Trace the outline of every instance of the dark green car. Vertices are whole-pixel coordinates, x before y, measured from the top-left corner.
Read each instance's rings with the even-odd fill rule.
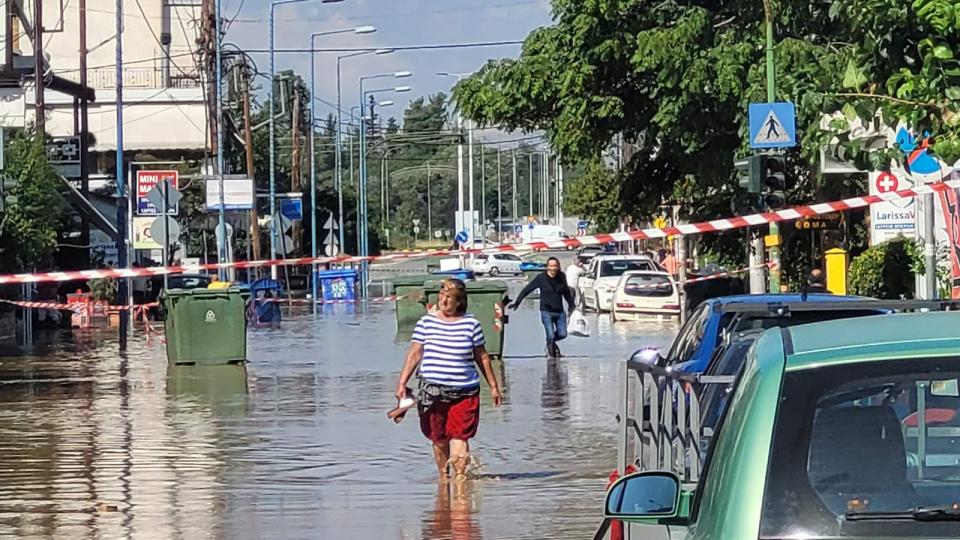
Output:
[[[730,398],[718,422],[704,460],[698,463],[695,448],[668,454],[666,471],[641,467],[642,472],[619,479],[608,492],[604,513],[606,526],[611,520],[667,526],[671,539],[795,539],[960,538],[960,312],[941,312],[867,317],[767,330],[751,349],[743,369],[732,383]],[[683,409],[689,400],[672,395],[670,410]],[[692,468],[696,484],[687,481]]]

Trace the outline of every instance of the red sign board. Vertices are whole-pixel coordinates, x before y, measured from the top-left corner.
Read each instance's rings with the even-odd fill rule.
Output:
[[[178,171],[172,170],[165,171],[149,170],[141,170],[136,172],[137,206],[137,215],[161,215],[161,210],[147,199],[147,194],[157,186],[161,181],[169,181],[175,190],[178,188]],[[176,215],[178,210],[176,205],[170,205],[167,215]]]
[[[899,190],[899,180],[895,175],[889,172],[882,172],[876,179],[876,184],[877,192],[882,193],[893,192]]]

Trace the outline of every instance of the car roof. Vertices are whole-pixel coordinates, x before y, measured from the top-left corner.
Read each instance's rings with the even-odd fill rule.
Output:
[[[948,312],[907,313],[853,318],[801,325],[789,328],[770,330],[784,332],[784,352],[787,358],[787,370],[798,370],[830,365],[889,359],[960,356],[960,312]]]
[[[648,261],[652,262],[652,259],[649,257],[641,255],[630,255],[616,254],[614,255],[598,255],[594,257],[594,260],[606,261],[609,260],[641,260]]]
[[[626,277],[638,275],[654,275],[670,277],[672,275],[665,271],[655,270],[630,270],[622,274],[622,277]]]
[[[826,293],[811,293],[805,294],[801,292],[792,292],[790,293],[750,294],[733,295],[713,298],[703,301],[706,303],[724,305],[736,303],[748,303],[765,304],[779,302],[799,302],[806,301],[829,302],[861,301],[870,299],[866,297],[846,295],[837,295]]]

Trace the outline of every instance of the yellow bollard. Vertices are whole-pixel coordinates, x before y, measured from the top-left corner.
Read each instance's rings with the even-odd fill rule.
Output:
[[[847,295],[847,272],[849,260],[848,252],[841,248],[833,248],[825,252],[826,268],[826,287],[831,293],[839,295]]]

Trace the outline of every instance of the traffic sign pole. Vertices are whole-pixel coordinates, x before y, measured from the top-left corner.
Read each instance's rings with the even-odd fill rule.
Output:
[[[774,40],[773,11],[771,0],[764,0],[764,4],[766,28],[766,66],[767,88],[767,102],[772,103],[776,102]],[[781,262],[779,242],[779,227],[774,221],[769,228],[769,235],[776,240],[770,247],[769,252],[770,265],[769,270],[769,293],[780,293],[780,272]]]

